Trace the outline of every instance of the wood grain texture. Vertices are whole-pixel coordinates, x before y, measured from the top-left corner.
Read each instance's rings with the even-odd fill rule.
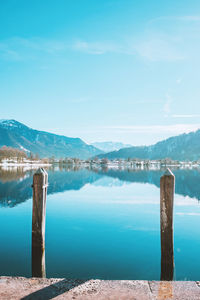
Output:
[[[165,174],[161,177],[160,182],[160,220],[161,242],[161,280],[173,280],[174,264],[174,258],[173,235],[173,212],[174,198],[175,178],[172,172],[168,169]]]
[[[47,189],[48,181],[48,174],[43,168],[39,168],[33,177],[33,200],[32,223],[32,276],[39,277],[45,277],[45,228],[46,206]]]

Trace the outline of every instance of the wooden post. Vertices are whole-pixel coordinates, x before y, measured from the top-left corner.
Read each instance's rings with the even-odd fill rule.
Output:
[[[32,277],[46,278],[46,272],[45,255],[45,249],[39,246],[36,247],[32,246]]]
[[[169,168],[168,168],[162,177],[161,176],[160,183],[160,219],[161,241],[161,280],[173,280],[174,266],[174,260],[173,237],[173,211],[174,197],[175,181],[175,177]]]
[[[48,182],[48,174],[43,168],[39,168],[36,172],[33,177],[33,200],[32,223],[32,277],[46,277],[45,264],[45,227],[46,205],[47,188]]]

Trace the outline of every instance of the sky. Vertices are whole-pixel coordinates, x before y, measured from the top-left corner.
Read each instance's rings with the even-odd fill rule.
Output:
[[[194,0],[77,0],[0,0],[0,119],[15,119],[33,128],[73,137],[79,137],[88,143],[99,141],[118,141],[135,145],[148,145],[171,136],[196,130],[200,127],[200,0]]]

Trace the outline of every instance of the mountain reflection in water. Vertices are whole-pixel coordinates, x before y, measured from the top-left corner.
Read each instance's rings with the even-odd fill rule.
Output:
[[[48,194],[53,194],[70,190],[80,190],[87,184],[92,184],[96,185],[97,183],[103,186],[119,185],[125,183],[147,183],[155,185],[159,188],[160,184],[160,178],[164,172],[164,170],[160,170],[122,169],[124,170],[116,169],[100,169],[71,167],[65,168],[54,168],[52,167],[48,169],[49,181]],[[5,170],[0,167],[0,206],[4,206],[13,207],[23,202],[32,197],[32,188],[31,188],[33,177],[35,170],[26,170],[22,168],[9,168]],[[175,169],[171,168],[176,178],[175,193],[183,196],[187,196],[200,200],[200,190],[199,186],[200,178],[200,169]]]
[[[52,167],[47,170],[49,179],[46,213],[45,252],[47,277],[65,278],[130,279],[137,279],[160,280],[161,270],[160,209],[160,178],[166,170],[157,170],[94,168],[66,168]],[[1,241],[0,254],[0,275],[31,277],[31,261],[36,261],[31,259],[32,205],[32,191],[33,175],[36,170],[28,170],[20,168],[0,169],[0,237]],[[199,280],[200,260],[199,256],[200,246],[199,232],[200,222],[200,207],[198,201],[200,197],[200,169],[172,169],[175,176],[176,193],[174,199],[174,280]]]

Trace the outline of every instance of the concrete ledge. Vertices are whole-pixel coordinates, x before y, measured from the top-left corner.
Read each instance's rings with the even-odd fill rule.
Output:
[[[122,280],[81,280],[59,279],[26,278],[22,277],[0,277],[0,299],[3,300],[21,299],[25,300],[36,299],[46,300],[51,299],[66,299],[89,300],[93,299],[102,300],[148,300],[154,299],[163,300],[173,299],[188,300],[200,300],[200,282],[176,281],[171,282]]]

